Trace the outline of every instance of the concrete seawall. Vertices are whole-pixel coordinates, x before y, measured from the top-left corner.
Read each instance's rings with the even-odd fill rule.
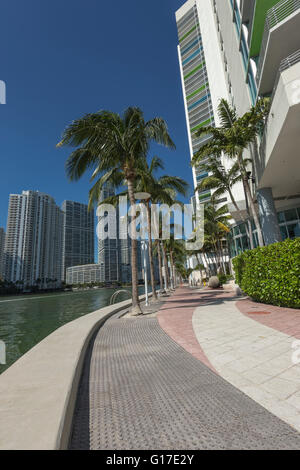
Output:
[[[67,449],[77,392],[86,350],[90,340],[95,331],[112,315],[131,306],[131,300],[127,300],[83,316],[57,329],[25,354],[0,376],[0,449],[7,450],[29,449],[42,450]]]

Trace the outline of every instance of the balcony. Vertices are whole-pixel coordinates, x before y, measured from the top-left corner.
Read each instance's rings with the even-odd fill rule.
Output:
[[[268,9],[258,65],[256,77],[259,95],[264,95],[272,92],[274,85],[278,69],[282,60],[294,51],[299,49],[300,43],[299,33],[300,27],[300,0],[282,0],[269,10]]]
[[[272,187],[274,197],[283,198],[300,196],[300,160],[299,156],[300,140],[300,49],[289,56],[281,62],[273,91],[270,114],[267,122],[260,150],[260,155],[261,163],[258,162],[257,174],[259,177],[259,188]]]

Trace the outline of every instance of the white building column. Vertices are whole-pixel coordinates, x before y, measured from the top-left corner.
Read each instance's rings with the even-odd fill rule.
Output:
[[[269,245],[278,242],[282,241],[281,233],[278,222],[276,210],[273,197],[272,188],[263,188],[257,190],[257,197],[259,209],[259,213],[264,240],[266,245]]]

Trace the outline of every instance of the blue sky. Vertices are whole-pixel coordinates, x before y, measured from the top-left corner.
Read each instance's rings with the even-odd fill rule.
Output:
[[[79,182],[71,183],[66,178],[64,167],[69,150],[55,147],[66,125],[83,114],[103,109],[121,112],[128,106],[140,106],[144,111],[146,119],[161,115],[167,122],[170,133],[177,146],[176,152],[160,147],[153,148],[153,153],[164,159],[167,173],[181,176],[192,184],[192,177],[177,54],[177,39],[175,12],[184,2],[183,0],[118,0],[112,1],[92,0],[4,0],[1,7],[1,26],[0,30],[1,48],[0,80],[5,80],[7,88],[7,105],[0,105],[0,150],[1,166],[0,189],[0,226],[6,226],[9,193],[19,193],[24,189],[40,190],[53,196],[59,206],[65,198],[86,203],[90,185],[88,175]]]

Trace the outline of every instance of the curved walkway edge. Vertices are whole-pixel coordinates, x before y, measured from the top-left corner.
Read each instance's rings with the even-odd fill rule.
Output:
[[[193,316],[193,327],[198,341],[208,359],[220,375],[271,412],[300,431],[300,364],[294,364],[292,358],[294,350],[293,346],[297,340],[300,323],[300,312],[296,310],[287,312],[276,307],[262,305],[246,300],[236,301],[224,298],[218,307],[210,305],[204,305],[197,308]]]
[[[17,361],[0,376],[0,449],[7,450],[25,450],[29,449],[44,450],[62,449],[67,448],[77,391],[86,350],[92,336],[102,323],[115,313],[131,306],[131,299],[99,310],[81,317],[59,328],[35,346]]]
[[[124,318],[112,317],[100,328],[90,349],[88,358],[85,362],[75,411],[70,449],[129,450],[154,449],[158,450],[209,449],[300,449],[300,434],[250,398],[244,393],[214,372],[196,357],[202,351],[195,347],[194,356],[169,336],[161,327],[157,318],[145,316],[136,318]],[[179,289],[161,308],[159,315],[167,314],[171,304],[175,317],[176,307],[180,312],[183,292]],[[194,303],[196,296],[191,300],[191,290],[189,300]]]
[[[160,325],[170,337],[195,357],[233,385],[300,432],[300,364],[292,363],[293,345],[299,344],[300,332],[300,310],[277,307],[254,302],[247,298],[242,299],[235,297],[232,291],[184,288],[177,291],[160,310],[158,317]]]

